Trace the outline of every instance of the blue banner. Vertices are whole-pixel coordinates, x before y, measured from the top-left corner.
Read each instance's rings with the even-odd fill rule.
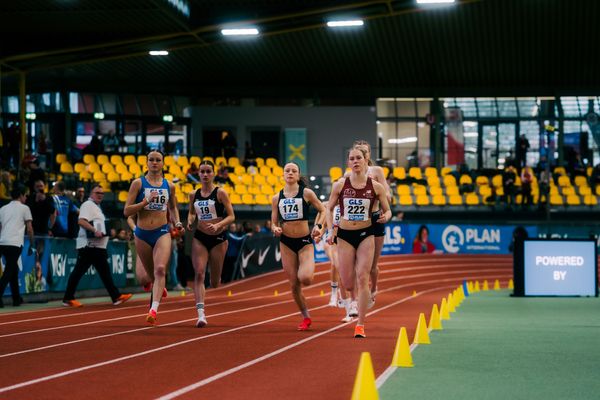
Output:
[[[287,128],[284,130],[285,144],[285,163],[289,162],[293,162],[299,165],[301,175],[307,174],[307,167],[306,128]]]

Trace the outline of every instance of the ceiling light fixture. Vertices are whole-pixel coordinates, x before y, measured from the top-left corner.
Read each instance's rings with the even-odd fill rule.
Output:
[[[223,36],[250,36],[257,35],[259,34],[259,30],[255,28],[236,28],[234,29],[222,29],[221,32]]]
[[[160,50],[156,51],[149,51],[149,54],[152,56],[165,56],[169,54],[169,52],[165,50]]]
[[[448,4],[455,3],[455,0],[416,0],[417,4]]]
[[[361,26],[365,25],[363,20],[337,20],[335,21],[328,21],[327,24],[328,27],[354,27]]]

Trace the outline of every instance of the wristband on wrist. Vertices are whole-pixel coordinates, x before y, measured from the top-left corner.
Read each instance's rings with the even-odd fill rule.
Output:
[[[324,228],[323,227],[323,225],[321,224],[316,224],[314,225],[320,229]]]

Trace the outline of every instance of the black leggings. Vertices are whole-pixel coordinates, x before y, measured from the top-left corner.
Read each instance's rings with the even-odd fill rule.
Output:
[[[19,269],[18,268],[18,260],[21,254],[22,247],[4,245],[0,245],[0,257],[4,256],[6,261],[5,269],[0,281],[0,300],[3,295],[7,285],[10,284],[11,294],[13,299],[13,303],[18,303],[20,299],[18,280]]]
[[[77,286],[80,280],[91,266],[93,265],[98,273],[113,302],[120,298],[120,293],[114,284],[107,258],[108,258],[107,250],[102,248],[85,247],[78,250],[78,256],[76,264],[68,279],[67,287],[63,299],[64,301],[73,300]]]

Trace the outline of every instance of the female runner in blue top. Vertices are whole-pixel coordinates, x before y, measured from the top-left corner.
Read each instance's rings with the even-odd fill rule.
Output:
[[[179,214],[176,199],[174,185],[163,178],[164,154],[158,150],[151,150],[147,155],[147,163],[148,171],[146,175],[134,180],[130,187],[123,214],[127,217],[137,214],[135,233],[136,250],[148,275],[152,278],[154,282],[152,290],[153,300],[146,319],[149,324],[155,324],[158,309],[165,285],[165,275],[171,253],[171,238],[168,218],[170,218],[173,226],[179,230],[183,230],[183,226],[179,219]]]

